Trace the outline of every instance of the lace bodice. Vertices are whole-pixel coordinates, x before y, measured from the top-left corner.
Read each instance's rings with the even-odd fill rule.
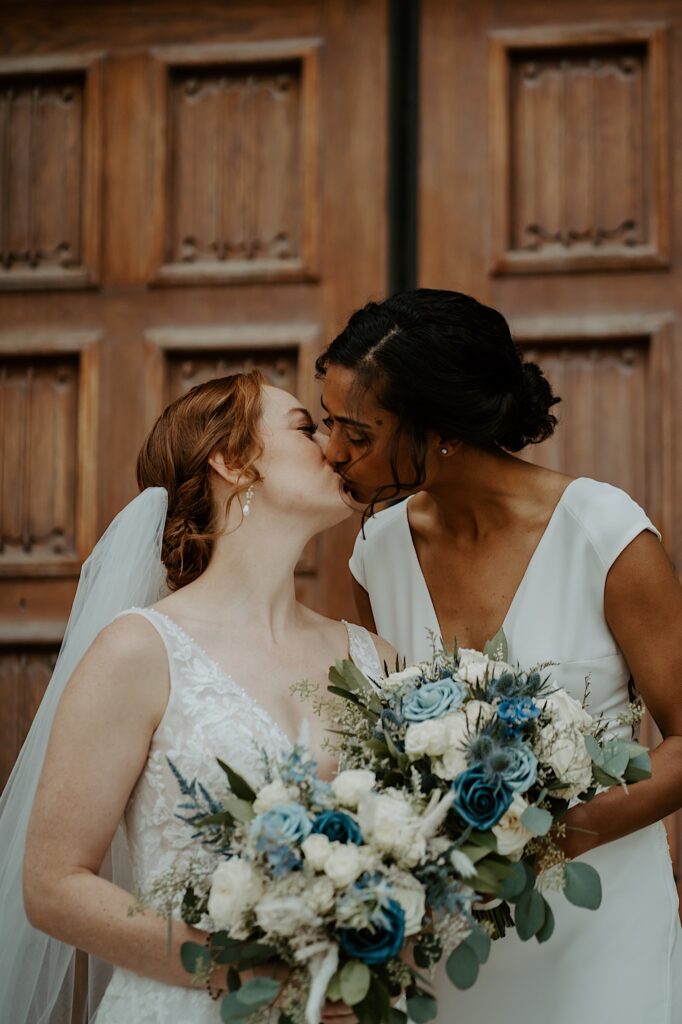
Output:
[[[196,843],[192,841],[192,829],[177,817],[180,789],[169,765],[170,760],[188,781],[198,778],[216,798],[225,793],[225,777],[215,760],[218,755],[256,788],[263,783],[265,767],[264,753],[270,758],[276,758],[286,751],[291,742],[272,717],[231,678],[179,625],[159,611],[147,608],[122,613],[143,615],[160,634],[168,655],[170,678],[170,694],[165,713],[153,736],[146,765],[129,800],[125,813],[125,823],[135,888],[144,892],[159,878],[196,855]],[[350,654],[360,669],[375,679],[382,673],[372,636],[360,627],[347,624]]]

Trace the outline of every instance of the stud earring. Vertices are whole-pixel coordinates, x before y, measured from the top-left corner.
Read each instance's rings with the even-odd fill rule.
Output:
[[[253,499],[254,495],[254,491],[253,486],[249,486],[246,492],[245,498],[246,498],[245,502],[243,506],[243,514],[246,518],[250,515],[251,507],[251,503]]]
[[[442,455],[448,455],[448,449],[444,447],[440,449]]]

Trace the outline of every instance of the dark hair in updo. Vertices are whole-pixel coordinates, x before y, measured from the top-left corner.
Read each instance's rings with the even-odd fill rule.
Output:
[[[163,537],[161,558],[166,569],[169,589],[176,590],[198,578],[208,565],[216,536],[215,511],[209,458],[217,453],[222,453],[227,465],[240,468],[240,482],[229,494],[225,510],[227,514],[233,501],[262,477],[254,464],[262,453],[260,426],[264,377],[257,369],[207,381],[194,387],[169,405],[157,420],[138,455],[137,478],[140,489],[158,486],[168,491],[168,507]]]
[[[377,493],[372,504],[396,495],[400,489],[415,489],[424,483],[428,433],[433,432],[445,440],[457,440],[485,449],[500,448],[514,453],[551,436],[558,421],[550,410],[559,401],[538,365],[524,361],[504,317],[497,311],[459,292],[425,288],[397,294],[379,303],[370,302],[352,315],[347,325],[316,361],[317,376],[324,377],[330,364],[355,370],[360,390],[370,390],[385,409],[397,415],[399,425],[394,439],[391,461],[395,486],[394,494]],[[408,435],[415,480],[399,482],[397,471],[397,446],[401,435]]]

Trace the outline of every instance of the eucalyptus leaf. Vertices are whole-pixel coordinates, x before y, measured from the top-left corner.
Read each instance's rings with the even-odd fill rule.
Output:
[[[326,992],[326,998],[331,1001],[335,1002],[341,1000],[340,979],[338,970],[329,981]]]
[[[619,745],[611,747],[609,744],[610,749],[605,752],[603,767],[607,773],[617,778],[621,778],[628,764],[629,756],[627,749]]]
[[[341,997],[347,1005],[352,1006],[363,1001],[369,990],[371,979],[371,974],[367,965],[359,961],[351,960],[346,963],[340,972],[339,979]]]
[[[537,890],[533,889],[522,894],[516,904],[515,917],[515,922],[519,938],[523,941],[527,941],[542,929],[545,919],[545,913],[546,901]]]
[[[390,1016],[391,1004],[388,990],[376,975],[372,975],[370,987],[364,1000],[354,1005],[353,1010],[360,1024],[376,1024],[380,1021],[386,1021]]]
[[[599,874],[591,865],[580,861],[570,861],[564,865],[564,876],[565,880],[564,893],[569,902],[577,906],[595,910],[600,906],[602,897],[602,889]]]
[[[181,947],[181,961],[184,968],[187,972],[192,974],[205,972],[209,968],[211,960],[209,952],[204,946],[194,942],[184,942]]]
[[[545,899],[545,919],[543,924],[536,934],[536,939],[538,943],[544,943],[551,937],[554,931],[555,923],[553,912],[549,904]]]
[[[536,806],[530,806],[525,809],[521,816],[521,823],[535,836],[545,836],[553,824],[553,818],[550,812]]]
[[[471,987],[476,981],[479,971],[479,959],[475,950],[464,941],[449,955],[446,965],[446,971],[450,980],[457,988],[465,990]]]
[[[535,875],[533,869],[524,861],[520,861],[515,864],[511,875],[502,882],[499,891],[500,896],[506,900],[514,901],[520,897],[524,892],[533,888],[535,880]]]
[[[503,628],[501,628],[492,639],[486,642],[483,649],[483,653],[487,655],[491,660],[507,662],[509,656],[507,639]]]
[[[408,998],[407,1003],[408,1018],[416,1024],[427,1024],[427,1022],[435,1018],[437,1011],[437,1001],[432,997],[424,994],[420,994]]]
[[[255,816],[251,803],[245,800],[235,797],[228,797],[223,800],[223,805],[226,811],[232,815],[235,820],[241,823],[247,823],[252,820]]]
[[[254,1007],[244,1004],[238,1000],[238,990],[229,992],[224,996],[221,1002],[220,1012],[221,1020],[226,1024],[233,1024],[244,1020],[250,1016],[254,1011]]]
[[[625,779],[629,782],[643,781],[643,780],[651,777],[652,769],[650,755],[646,750],[630,758],[625,774]]]
[[[281,989],[281,983],[275,979],[263,976],[249,978],[235,993],[239,1002],[252,1009],[256,1007],[272,1003],[277,997]]]
[[[584,738],[585,745],[588,752],[594,763],[600,766],[603,766],[603,756],[602,749],[598,741],[592,735],[586,735]]]
[[[219,931],[211,935],[209,941],[211,956],[216,963],[223,964],[228,964],[233,962],[238,957],[240,950],[244,947],[241,941],[230,938],[226,931]]]
[[[227,775],[231,790],[235,797],[251,803],[255,800],[256,794],[243,777],[219,758],[217,758],[218,764],[225,773]]]
[[[278,953],[277,949],[273,946],[257,942],[250,942],[248,943],[240,943],[237,951],[233,958],[237,967],[241,970],[251,969],[256,966],[260,966],[273,960],[277,957]]]
[[[464,941],[464,944],[468,945],[475,953],[480,964],[485,964],[489,957],[491,946],[491,938],[484,929],[477,925],[473,928],[471,932]]]

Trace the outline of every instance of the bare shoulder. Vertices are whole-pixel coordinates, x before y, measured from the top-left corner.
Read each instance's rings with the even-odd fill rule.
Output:
[[[370,634],[373,640],[381,662],[386,664],[389,672],[394,671],[398,654],[395,648],[387,641],[375,633],[371,632]]]
[[[169,689],[168,661],[163,641],[152,625],[142,615],[130,614],[116,619],[99,633],[75,670],[68,687],[71,694],[96,695],[98,700],[119,704],[133,697],[137,708],[145,706],[151,717],[160,719],[167,702]]]

